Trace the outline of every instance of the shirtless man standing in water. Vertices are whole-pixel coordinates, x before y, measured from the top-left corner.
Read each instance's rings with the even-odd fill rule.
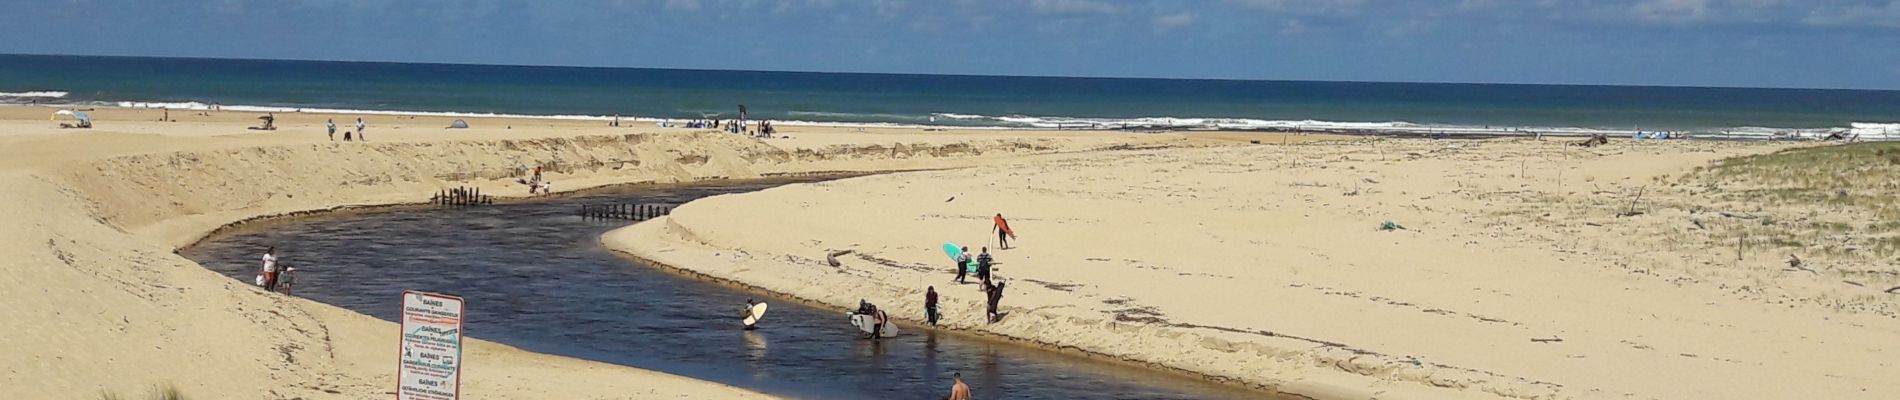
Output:
[[[949,400],[970,400],[972,397],[971,391],[961,378],[960,372],[958,373],[953,373],[954,382],[950,395],[946,398]]]

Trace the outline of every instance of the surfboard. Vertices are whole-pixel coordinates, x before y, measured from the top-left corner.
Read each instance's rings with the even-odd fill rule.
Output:
[[[994,217],[994,223],[1001,231],[1012,239],[1017,238],[1008,224],[1007,220],[998,215]]]
[[[951,242],[947,242],[942,246],[946,254],[952,261],[956,261],[964,254],[960,247]],[[972,261],[964,263],[962,265],[966,272],[975,272],[976,266],[973,259]]]
[[[762,318],[768,308],[766,303],[761,302],[753,305],[750,310],[749,315],[744,318],[743,322],[746,327],[750,328],[757,324]]]
[[[870,335],[873,331],[874,319],[871,315],[852,313],[846,313],[852,325],[860,329],[861,333],[865,335]],[[897,336],[898,330],[894,323],[886,321],[883,328],[881,337],[886,338]]]

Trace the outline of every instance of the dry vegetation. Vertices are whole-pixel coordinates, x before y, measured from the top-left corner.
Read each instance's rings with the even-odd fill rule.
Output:
[[[1709,200],[1722,204],[1747,207],[1757,212],[1758,224],[1726,233],[1731,236],[1752,236],[1762,238],[1762,244],[1777,249],[1847,261],[1893,263],[1900,251],[1900,183],[1900,143],[1881,142],[1792,149],[1769,154],[1726,159],[1684,176],[1680,181],[1694,186]]]

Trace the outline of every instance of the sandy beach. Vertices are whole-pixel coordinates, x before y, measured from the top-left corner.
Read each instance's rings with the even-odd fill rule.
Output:
[[[0,332],[0,363],[10,367],[0,378],[0,391],[17,398],[94,398],[107,393],[142,397],[156,387],[174,387],[188,398],[270,398],[339,399],[386,398],[394,387],[396,325],[332,306],[264,292],[203,268],[173,252],[228,224],[262,217],[356,206],[417,203],[448,187],[476,187],[505,197],[527,194],[513,179],[536,165],[549,165],[557,192],[614,184],[733,179],[820,172],[944,168],[1109,147],[1221,142],[1217,139],[1075,133],[924,132],[787,127],[789,138],[759,141],[728,134],[646,126],[609,128],[604,122],[469,118],[473,129],[445,130],[450,118],[370,117],[369,142],[330,142],[323,134],[323,115],[278,114],[276,132],[244,129],[257,123],[254,113],[171,111],[172,122],[160,122],[160,110],[100,109],[91,111],[96,129],[66,130],[47,120],[51,107],[0,107],[0,178],[9,189],[0,194],[1,235],[0,288],[0,318],[10,322]],[[530,353],[482,340],[470,343],[463,393],[470,398],[766,398],[763,394],[657,372]],[[354,124],[353,116],[334,116],[340,127]]]
[[[173,252],[229,224],[272,216],[363,206],[416,203],[445,188],[472,187],[511,198],[527,194],[513,179],[544,165],[557,192],[628,183],[665,183],[842,172],[908,171],[781,187],[690,202],[665,217],[611,232],[601,240],[611,248],[707,279],[847,310],[867,298],[913,325],[921,323],[924,287],[942,292],[946,319],[940,329],[1107,358],[1247,386],[1320,399],[1891,398],[1900,392],[1891,346],[1900,335],[1894,290],[1900,283],[1889,160],[1900,152],[1884,144],[1833,147],[1773,142],[1627,141],[1586,149],[1558,139],[1420,140],[1206,133],[1170,134],[781,127],[786,138],[758,140],[716,132],[580,121],[470,118],[471,130],[443,130],[451,118],[370,117],[370,142],[331,142],[322,135],[325,117],[350,126],[355,116],[279,114],[277,131],[252,131],[256,114],[174,112],[166,123],[158,110],[95,109],[96,129],[64,131],[45,119],[50,108],[0,106],[0,215],[5,215],[1,299],[6,301],[0,391],[23,398],[138,396],[157,386],[175,387],[189,398],[381,399],[393,389],[395,325],[333,306],[272,294],[208,270]],[[766,398],[770,395],[669,374],[538,354],[478,340],[471,344],[464,394],[473,398]],[[977,284],[953,284],[943,242],[991,248],[1007,288],[1000,322],[985,323]],[[1010,249],[995,248],[989,220],[997,212],[1009,217],[1020,236]]]
[[[944,329],[1089,354],[1320,399],[1497,398],[1526,399],[1874,399],[1900,397],[1900,367],[1894,360],[1900,264],[1892,236],[1892,176],[1882,157],[1899,157],[1889,143],[1834,147],[1769,142],[1615,141],[1600,147],[1565,146],[1575,139],[1409,140],[1365,139],[1297,144],[1122,150],[983,164],[972,168],[877,175],[703,199],[680,207],[670,216],[611,232],[602,240],[617,251],[710,278],[849,310],[864,298],[916,325],[922,322],[924,289],[933,285],[944,297]],[[1000,323],[985,323],[977,284],[955,285],[944,242],[991,248],[1007,286]],[[1006,250],[997,249],[990,217],[1005,214],[1020,237]]]

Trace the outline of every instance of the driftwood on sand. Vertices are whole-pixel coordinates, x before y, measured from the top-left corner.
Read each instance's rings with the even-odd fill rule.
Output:
[[[1579,142],[1575,142],[1568,144],[1569,146],[1592,147],[1609,144],[1609,140],[1607,136],[1602,134],[1597,134]]]

